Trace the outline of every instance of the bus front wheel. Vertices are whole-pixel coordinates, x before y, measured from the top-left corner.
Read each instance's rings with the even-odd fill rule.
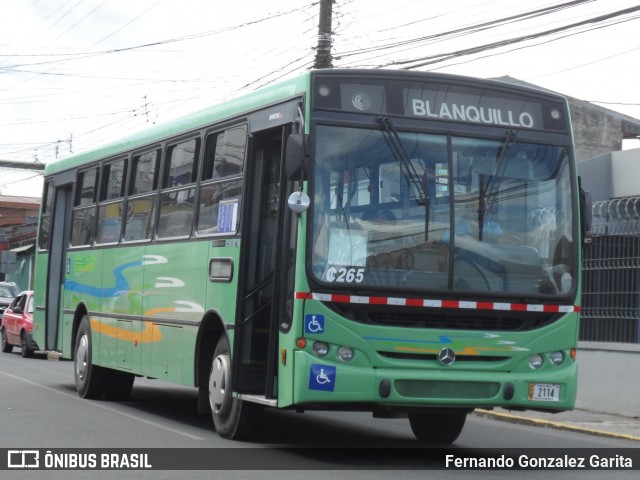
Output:
[[[79,396],[83,398],[92,399],[101,398],[105,391],[107,378],[105,370],[101,367],[92,364],[92,349],[91,330],[89,317],[86,314],[81,320],[76,336],[74,362],[74,372],[76,387]]]
[[[252,410],[252,405],[232,396],[231,371],[231,360],[229,342],[227,336],[222,336],[218,342],[214,352],[208,385],[209,391],[209,400],[215,429],[222,438],[237,439],[246,438],[250,427],[250,418]]]
[[[434,412],[414,413],[409,413],[409,421],[412,431],[418,440],[431,444],[451,444],[456,440],[462,431],[466,420],[467,412],[444,412],[432,411]]]

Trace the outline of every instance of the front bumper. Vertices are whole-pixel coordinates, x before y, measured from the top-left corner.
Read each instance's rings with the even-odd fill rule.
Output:
[[[343,403],[371,404],[371,410],[383,406],[402,408],[429,407],[503,408],[522,409],[564,410],[575,408],[577,365],[573,360],[562,367],[551,370],[522,372],[466,370],[449,367],[438,369],[376,368],[329,362],[298,350],[295,355],[296,369],[294,404]],[[531,386],[537,384],[551,384],[561,386],[557,401],[534,401],[529,398]]]

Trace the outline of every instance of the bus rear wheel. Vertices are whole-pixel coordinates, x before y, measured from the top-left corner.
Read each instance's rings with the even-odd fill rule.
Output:
[[[92,364],[92,346],[90,321],[88,316],[84,315],[80,323],[76,336],[74,360],[74,372],[76,387],[79,396],[83,398],[92,399],[101,398],[105,392],[107,376],[104,369]]]
[[[448,412],[430,411],[432,412],[409,413],[409,421],[412,431],[418,440],[425,443],[432,444],[451,444],[456,440],[462,431],[466,420],[467,411],[457,412],[446,411]]]
[[[232,396],[231,369],[231,360],[229,342],[227,336],[222,336],[219,340],[215,349],[208,383],[209,393],[209,401],[215,428],[219,435],[224,438],[240,440],[247,437],[250,429],[250,418],[253,412],[253,405]]]

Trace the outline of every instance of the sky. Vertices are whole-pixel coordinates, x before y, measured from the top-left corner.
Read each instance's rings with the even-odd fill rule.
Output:
[[[128,133],[141,130],[313,68],[318,37],[319,2],[307,0],[67,0],[0,0],[2,11],[0,34],[0,195],[40,196],[42,173],[1,168],[3,160],[42,164],[93,147]],[[332,51],[335,68],[405,68],[488,78],[511,76],[640,119],[640,3],[626,0],[448,0],[334,0],[332,23]],[[629,141],[624,148],[640,148],[640,141]]]

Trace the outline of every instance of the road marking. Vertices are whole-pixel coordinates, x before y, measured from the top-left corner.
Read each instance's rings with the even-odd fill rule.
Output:
[[[180,430],[165,426],[156,422],[147,420],[119,411],[114,408],[95,402],[86,401],[86,404],[124,417],[150,426],[158,428],[195,440],[204,440],[204,438],[184,432]],[[76,395],[63,392],[51,387],[45,386],[24,378],[4,372],[0,371],[0,374],[11,378],[63,396],[76,400],[84,400]]]

